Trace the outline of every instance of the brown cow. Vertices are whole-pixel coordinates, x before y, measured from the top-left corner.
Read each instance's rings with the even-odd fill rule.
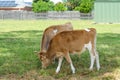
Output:
[[[72,73],[75,73],[75,69],[74,67],[71,59],[69,53],[73,54],[77,52],[81,52],[80,53],[84,51],[86,49],[88,49],[90,54],[91,61],[90,70],[94,69],[93,68],[94,62],[96,59],[97,69],[98,70],[100,69],[99,58],[98,54],[96,50],[96,30],[94,28],[90,28],[88,29],[82,30],[66,31],[62,32],[58,34],[50,41],[49,46],[47,52],[40,52],[39,55],[40,58],[42,63],[42,67],[45,68],[49,65],[54,58],[55,57],[59,58],[58,66],[56,70],[56,72],[57,74],[60,70],[61,64],[64,56],[65,58],[70,64],[72,71]]]
[[[43,34],[41,46],[41,52],[46,52],[48,48],[50,40],[57,34],[63,31],[69,31],[73,30],[73,27],[71,23],[69,22],[66,23],[61,25],[53,25],[45,29],[44,33]]]

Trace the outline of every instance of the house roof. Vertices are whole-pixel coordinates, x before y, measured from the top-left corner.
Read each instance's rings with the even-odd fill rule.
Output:
[[[14,3],[16,2],[15,1],[0,1],[0,7],[16,7],[18,5]]]
[[[23,7],[27,6],[28,7],[32,7],[32,2],[28,2],[18,3],[17,4],[15,0],[0,0],[0,7]]]

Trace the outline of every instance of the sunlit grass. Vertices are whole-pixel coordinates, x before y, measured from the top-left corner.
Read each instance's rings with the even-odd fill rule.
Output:
[[[37,76],[51,76],[54,78],[65,79],[63,80],[71,79],[71,78],[79,80],[79,79],[84,80],[115,80],[119,79],[120,69],[120,44],[120,24],[94,24],[94,22],[90,20],[25,20],[21,21],[17,20],[0,20],[0,76],[2,76],[12,74],[23,76],[28,72],[33,70],[37,73],[32,75]],[[89,69],[90,61],[88,50],[81,55],[80,56],[76,55],[71,55],[73,62],[74,65],[76,69],[76,74],[72,75],[70,67],[68,63],[64,59],[61,70],[59,74],[55,74],[55,70],[57,66],[57,60],[55,64],[52,64],[46,69],[45,70],[41,69],[41,64],[38,58],[37,54],[33,53],[36,51],[39,51],[40,49],[41,40],[43,32],[44,29],[51,25],[56,24],[62,24],[66,22],[72,22],[74,29],[82,29],[90,27],[92,27],[96,28],[98,33],[97,38],[97,49],[99,53],[100,57],[100,61],[101,67],[100,71],[97,71],[96,69],[96,65],[94,65],[94,69],[92,72],[87,69]]]

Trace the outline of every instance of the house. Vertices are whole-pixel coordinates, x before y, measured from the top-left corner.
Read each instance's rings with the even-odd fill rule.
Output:
[[[0,10],[22,10],[31,11],[32,9],[32,0],[0,0]]]

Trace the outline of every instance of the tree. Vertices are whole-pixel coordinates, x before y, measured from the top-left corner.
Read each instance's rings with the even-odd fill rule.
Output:
[[[94,0],[82,0],[79,6],[75,7],[74,11],[75,10],[77,10],[83,13],[87,13],[91,12],[93,8],[93,4]]]
[[[68,8],[68,10],[74,10],[75,8],[76,7],[80,5],[81,0],[67,0],[66,4]]]
[[[42,0],[45,2],[50,2],[50,0]]]
[[[40,0],[33,0],[33,3],[35,3],[39,1]]]

